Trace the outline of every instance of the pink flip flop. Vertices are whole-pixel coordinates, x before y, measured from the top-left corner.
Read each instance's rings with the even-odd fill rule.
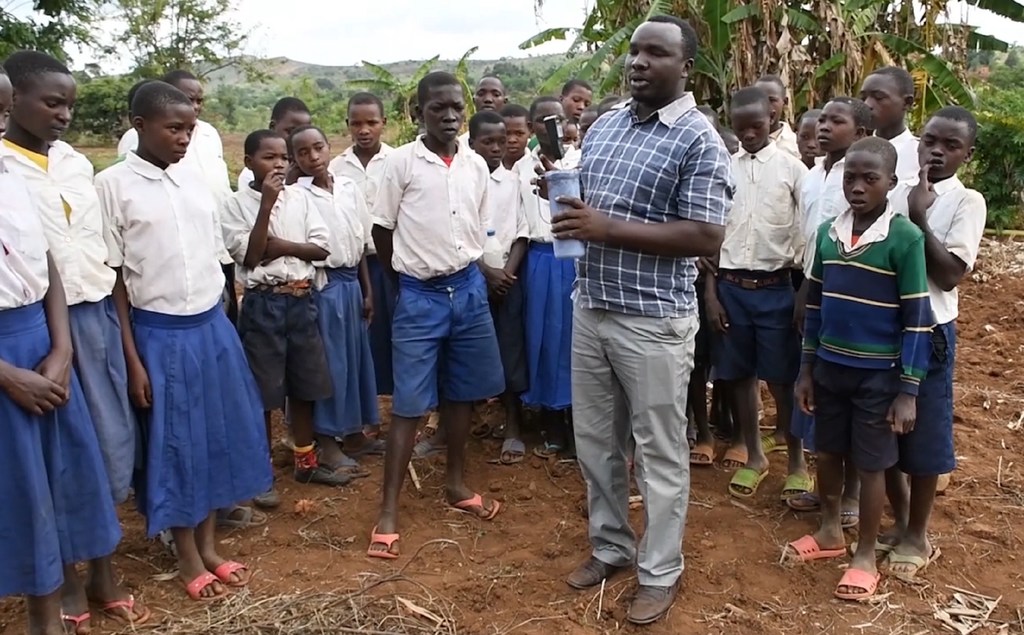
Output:
[[[477,507],[486,512],[487,508],[484,503],[483,497],[478,493],[468,499],[454,503],[452,506],[459,511],[471,514],[482,520],[487,521],[493,520],[498,514],[502,506],[500,502],[492,499],[492,507],[485,517],[471,510],[475,507]]]
[[[242,588],[248,585],[251,579],[251,576],[246,565],[233,561],[227,561],[216,567],[213,573],[224,585],[234,588]],[[242,581],[236,582],[232,580],[231,575],[244,571],[250,575],[242,576]]]
[[[185,587],[189,597],[195,601],[206,602],[218,601],[228,595],[228,590],[224,589],[222,592],[209,597],[202,597],[201,592],[214,583],[219,581],[217,577],[212,573],[208,572],[204,572],[188,583]]]
[[[836,588],[834,595],[840,599],[854,601],[861,601],[871,598],[876,592],[881,576],[879,573],[873,574],[860,570],[851,568],[846,570]],[[862,591],[852,593],[846,592],[840,592],[839,588],[844,586],[859,589]]]
[[[134,596],[129,595],[127,599],[108,602],[99,604],[99,608],[105,617],[113,620],[125,625],[138,626],[147,623],[151,616],[151,611],[143,605],[141,614],[136,615],[136,602]],[[130,617],[126,617],[117,611],[122,608]]]
[[[394,543],[401,539],[399,533],[383,534],[378,534],[375,526],[371,533],[370,546],[367,551],[367,557],[386,559],[390,560],[399,558],[399,554],[393,552],[392,547]],[[386,546],[388,550],[382,551],[377,551],[372,549],[373,544],[378,544]]]
[[[786,549],[790,551],[791,555],[785,559],[793,561],[808,562],[816,560],[842,557],[847,553],[845,548],[824,550],[820,546],[812,535],[805,535],[799,539],[787,544]]]
[[[77,635],[82,624],[91,620],[91,613],[87,611],[77,616],[68,615],[61,613],[61,620],[72,625],[74,634]]]

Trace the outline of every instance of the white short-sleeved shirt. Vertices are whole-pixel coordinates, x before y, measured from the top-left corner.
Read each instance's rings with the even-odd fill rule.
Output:
[[[800,200],[805,246],[803,261],[805,272],[808,272],[813,260],[814,238],[821,224],[838,216],[849,207],[843,188],[843,177],[845,162],[845,157],[836,162],[827,173],[824,167],[824,157],[819,157],[804,179],[800,195]]]
[[[48,245],[40,214],[26,182],[18,173],[10,169],[12,162],[8,156],[0,159],[0,262],[0,311],[23,307],[43,300],[49,286],[49,276],[47,258]]]
[[[488,204],[491,227],[495,232],[495,237],[504,248],[503,261],[507,262],[512,245],[520,238],[528,238],[530,234],[523,207],[520,202],[521,188],[518,175],[500,165],[490,175],[488,182]]]
[[[987,205],[983,196],[975,190],[967,188],[956,175],[932,185],[937,199],[926,212],[929,229],[948,251],[965,263],[967,272],[971,271],[975,265],[984,231],[987,214]],[[958,288],[943,292],[929,277],[928,281],[929,295],[937,325],[951,322],[958,317]],[[917,183],[899,183],[890,196],[890,205],[897,214],[909,215],[908,196]]]
[[[372,209],[379,188],[382,181],[387,157],[395,148],[382,143],[379,152],[373,156],[365,168],[351,146],[330,162],[328,169],[332,175],[349,179],[355,183],[363,193],[367,210]],[[371,237],[367,244],[367,254],[373,254],[377,253]],[[367,232],[372,228],[372,219],[367,215],[369,224]]]
[[[326,261],[317,264],[327,268],[345,268],[358,266],[364,254],[370,227],[369,214],[362,192],[354,182],[344,177],[334,176],[334,183],[331,193],[312,184],[312,178],[303,178],[295,185],[317,210],[327,227],[329,240],[327,248],[330,254]],[[320,279],[321,285],[327,281]]]
[[[779,129],[770,133],[770,140],[774,142],[779,149],[798,159],[800,158],[799,147],[797,141],[797,136],[787,122],[782,121]]]
[[[104,215],[109,266],[121,268],[131,305],[139,309],[173,315],[195,315],[221,303],[225,282],[219,259],[225,253],[218,202],[193,166],[180,163],[161,169],[131,151],[123,161],[96,175],[96,185]]]
[[[512,170],[517,174],[520,183],[521,199],[524,215],[528,224],[530,241],[542,243],[552,243],[554,239],[550,229],[551,211],[550,202],[535,192],[537,186],[534,182],[538,176],[535,168],[541,165],[539,145],[514,165]],[[574,149],[566,149],[564,153],[564,158],[554,163],[557,169],[571,169],[579,167],[582,156],[581,151]]]
[[[0,143],[0,154],[9,170],[19,175],[28,186],[40,215],[51,253],[62,280],[68,305],[99,301],[110,295],[116,278],[115,272],[106,264],[107,250],[103,234],[103,216],[95,189],[93,167],[89,160],[66,143],[57,140],[48,150],[48,171],[6,143]],[[70,215],[66,214],[65,201],[70,209]]]
[[[393,151],[387,158],[384,176],[371,214],[375,224],[393,231],[393,267],[398,272],[424,281],[463,270],[482,256],[489,219],[487,213],[487,185],[489,173],[486,163],[478,155],[459,146],[450,167],[437,155],[425,146],[422,137]]]
[[[897,177],[900,182],[918,181],[920,172],[919,153],[919,139],[911,133],[909,129],[905,129],[902,133],[889,140],[897,152],[897,166],[896,171]]]
[[[801,186],[808,170],[800,160],[779,148],[774,142],[752,155],[741,149],[732,159],[732,172],[736,187],[731,210],[727,218],[719,265],[723,269],[746,270],[773,272],[793,267],[801,261],[805,242],[800,205]]]
[[[191,165],[201,174],[205,183],[221,201],[225,201],[231,194],[230,181],[224,156],[223,145],[220,135],[212,125],[202,120],[197,120],[187,152],[182,162],[183,165]],[[138,132],[131,127],[122,137],[118,145],[118,157],[128,156],[128,152],[138,150]]]
[[[238,277],[247,289],[262,285],[274,286],[292,282],[313,281],[316,271],[315,264],[292,256],[281,257],[251,269],[244,266],[250,236],[258,216],[263,194],[247,187],[233,195],[227,202],[221,219],[225,245],[237,266]],[[267,235],[298,243],[310,243],[327,250],[328,246],[328,229],[319,212],[305,194],[294,186],[287,186],[279,195],[272,210]]]
[[[248,168],[243,167],[237,178],[236,187],[236,191],[241,191],[247,188],[254,180],[254,173]]]

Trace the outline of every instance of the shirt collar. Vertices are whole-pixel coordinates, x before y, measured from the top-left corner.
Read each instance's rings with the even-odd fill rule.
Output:
[[[854,246],[852,239],[853,235],[854,215],[852,210],[848,208],[835,219],[829,229],[829,235],[832,239],[839,240],[845,252],[849,252],[886,239],[895,212],[892,206],[887,204],[885,210],[868,229],[863,232]]]
[[[960,189],[964,189],[964,186],[956,174],[942,181],[933,184],[933,190],[938,196]]]
[[[416,140],[414,149],[415,155],[427,161],[448,167],[439,155],[427,148],[424,142],[425,135],[420,135]],[[462,160],[463,153],[468,151],[466,146],[460,143],[456,145],[456,152],[453,157],[452,166]]]
[[[777,152],[777,147],[774,141],[770,141],[766,146],[756,153],[754,154],[749,153],[742,148],[737,153],[740,159],[749,157],[763,163],[767,163]]]
[[[687,112],[696,107],[696,102],[692,93],[686,92],[678,99],[664,106],[655,113],[660,121],[667,126],[672,126]],[[639,119],[636,114],[636,103],[630,100],[629,109],[633,117],[639,121]],[[654,115],[652,115],[643,121],[649,121]]]
[[[490,178],[495,181],[500,183],[508,176],[509,172],[503,165],[499,165],[497,169],[490,173]]]
[[[894,145],[901,143],[911,142],[915,140],[916,138],[910,130],[909,128],[905,128],[905,130],[888,141]]]
[[[139,175],[147,179],[157,181],[162,180],[165,176],[173,183],[179,187],[182,183],[182,179],[180,162],[169,165],[166,169],[162,169],[148,161],[140,157],[134,149],[125,156],[124,162],[130,169]]]
[[[340,154],[346,159],[344,160],[362,167],[362,163],[356,155],[354,151],[355,145],[351,145]],[[393,148],[387,144],[382,142],[379,152],[371,158],[370,163],[374,162],[378,160],[383,160]]]
[[[789,136],[792,132],[787,122],[782,121],[780,127],[775,131],[770,133],[770,137],[773,141],[777,141],[782,138]]]

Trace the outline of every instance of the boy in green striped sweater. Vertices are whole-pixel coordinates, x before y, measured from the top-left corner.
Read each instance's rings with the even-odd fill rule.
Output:
[[[873,596],[879,582],[874,551],[885,498],[885,471],[898,463],[897,435],[909,432],[914,427],[918,386],[927,373],[931,344],[930,335],[934,322],[928,294],[923,233],[915,224],[888,206],[887,195],[896,184],[896,150],[887,140],[866,137],[852,145],[847,154],[842,186],[850,209],[819,227],[814,244],[806,310],[802,367],[795,394],[802,411],[815,416],[818,475],[823,508],[821,529],[788,545],[791,557],[802,561],[843,556],[846,550],[840,519],[844,456],[856,466],[861,482],[859,544],[834,594],[841,599],[858,600]]]

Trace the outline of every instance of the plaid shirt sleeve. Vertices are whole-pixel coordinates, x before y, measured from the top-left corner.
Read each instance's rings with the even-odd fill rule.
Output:
[[[735,187],[731,172],[731,159],[724,145],[720,140],[706,133],[698,136],[687,151],[685,158],[680,164],[679,178],[680,184],[677,197],[678,211],[680,218],[723,226],[732,204]]]

